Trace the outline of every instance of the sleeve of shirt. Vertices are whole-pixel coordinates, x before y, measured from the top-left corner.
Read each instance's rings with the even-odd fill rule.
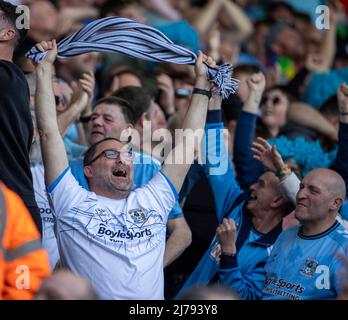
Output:
[[[215,202],[218,221],[222,221],[223,217],[229,213],[235,202],[242,192],[235,178],[234,172],[232,168],[230,159],[229,159],[223,138],[223,123],[208,123],[206,126],[206,155],[205,164],[203,164],[203,168],[211,186],[213,193]]]
[[[258,161],[253,158],[253,153],[251,148],[255,133],[257,116],[248,112],[241,111],[239,115],[235,133],[233,159],[239,183],[242,189],[245,190],[247,189],[258,180],[258,179],[265,171],[263,165]]]
[[[71,172],[70,167],[67,167],[60,175],[52,184],[52,185],[47,187],[47,190],[52,206],[53,204],[54,212],[57,217],[62,215],[68,211],[71,208],[88,197],[89,192],[80,186],[77,181],[74,177]]]
[[[221,257],[220,266],[218,273],[221,283],[232,288],[239,294],[242,299],[247,300],[251,300],[260,299],[262,295],[262,290],[265,278],[265,274],[264,269],[265,262],[260,262],[253,268],[246,273],[242,273],[241,269],[238,265],[237,260],[237,256],[234,257],[222,255]]]
[[[150,181],[157,173],[157,172],[161,170],[161,164],[155,159],[150,156],[143,153],[139,154],[136,154],[136,157],[134,161],[134,182],[137,187],[141,187]]]
[[[178,195],[174,187],[168,178],[160,171],[149,181],[149,182],[142,187],[135,190],[136,195],[142,203],[149,203],[152,209],[156,210],[157,212],[162,213],[167,217],[169,213],[173,208],[175,203],[178,199]]]
[[[178,201],[176,201],[173,208],[170,212],[168,218],[169,219],[175,219],[181,217],[185,216],[184,215],[181,207],[180,206]]]
[[[290,175],[280,182],[280,186],[282,193],[286,195],[294,205],[296,202],[296,195],[299,190],[300,181],[294,172],[293,171]]]
[[[180,203],[185,200],[187,196],[188,196],[195,185],[201,178],[204,174],[204,172],[202,166],[195,160],[193,164],[191,166],[186,176],[182,187],[179,193],[179,201]]]
[[[137,159],[139,162],[134,165],[134,180],[136,186],[141,187],[147,183],[161,170],[161,166],[159,162],[158,162],[153,158],[145,154],[141,154]],[[169,214],[168,219],[174,219],[183,216],[183,212],[177,200],[172,210]],[[145,163],[140,163],[142,158]]]

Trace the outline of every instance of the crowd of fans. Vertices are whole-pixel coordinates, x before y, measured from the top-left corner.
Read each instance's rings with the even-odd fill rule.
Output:
[[[344,0],[181,0],[38,0],[4,1],[0,0],[0,182],[0,299],[203,299],[211,294],[215,299],[348,299],[348,294],[348,202],[345,197],[348,177],[348,3]],[[118,53],[90,52],[59,60],[57,43],[95,20],[113,16],[124,17],[156,28],[176,44],[187,48],[199,55],[195,65],[150,62]],[[207,78],[205,65],[212,67],[227,63],[233,65],[233,77],[239,80],[237,92],[222,100]],[[17,23],[24,11],[16,10],[16,4],[28,7],[30,28],[19,28]],[[36,64],[24,55],[34,46],[48,55]],[[179,129],[192,129],[202,143],[184,137]],[[186,161],[170,163],[165,159],[179,159],[182,152]],[[18,266],[25,266],[23,274],[18,275]]]

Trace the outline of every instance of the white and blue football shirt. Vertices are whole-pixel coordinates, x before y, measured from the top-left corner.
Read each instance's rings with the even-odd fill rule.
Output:
[[[38,205],[42,220],[43,229],[43,233],[42,237],[43,241],[43,246],[48,254],[51,267],[53,270],[59,260],[59,254],[56,240],[54,230],[55,217],[52,213],[53,209],[49,205],[44,178],[44,168],[42,164],[34,164],[31,168],[36,201]],[[161,169],[161,164],[157,160],[150,156],[143,153],[136,153],[133,169],[134,171],[134,188],[143,186],[151,180]],[[70,161],[70,167],[74,176],[82,187],[89,191],[89,188],[86,180],[84,176],[83,165],[83,159],[81,158]],[[173,219],[184,216],[182,210],[177,200],[169,215],[169,219]]]
[[[132,191],[126,199],[118,200],[109,199],[88,191],[81,187],[71,173],[68,167],[48,189],[56,220],[55,229],[62,266],[67,268],[91,281],[100,299],[163,299],[163,259],[165,243],[167,217],[175,203],[177,195],[175,190],[168,179],[160,172],[145,185]]]

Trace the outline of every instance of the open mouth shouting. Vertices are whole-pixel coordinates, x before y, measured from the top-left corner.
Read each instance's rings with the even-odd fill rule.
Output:
[[[255,192],[252,192],[250,195],[250,201],[252,201],[257,200],[257,196]]]
[[[112,174],[117,177],[119,177],[126,178],[128,174],[126,170],[118,169],[114,169],[116,170],[113,170]]]

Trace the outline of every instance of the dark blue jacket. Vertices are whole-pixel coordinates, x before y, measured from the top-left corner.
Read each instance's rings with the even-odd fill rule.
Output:
[[[179,293],[179,295],[193,285],[200,284],[208,284],[217,273],[221,282],[225,284],[230,285],[238,292],[243,299],[256,299],[260,298],[264,279],[263,267],[269,255],[271,247],[282,230],[280,224],[267,234],[263,235],[260,234],[253,238],[250,235],[256,234],[256,230],[254,230],[249,216],[245,209],[247,193],[242,191],[235,178],[233,170],[224,145],[225,144],[219,142],[223,140],[222,130],[224,125],[220,122],[207,123],[206,130],[206,143],[207,149],[206,156],[206,163],[203,167],[212,188],[216,205],[218,222],[221,223],[224,217],[233,218],[238,226],[238,235],[236,244],[238,253],[237,258],[221,257],[221,249],[216,238],[214,238],[210,246],[193,272],[188,279]],[[213,113],[209,112],[208,121],[213,117]]]
[[[235,133],[234,144],[233,161],[235,165],[237,181],[243,190],[248,190],[251,185],[255,183],[262,174],[265,173],[265,169],[263,165],[258,161],[253,158],[253,153],[251,149],[256,127],[257,115],[247,112],[241,111],[239,115]]]

